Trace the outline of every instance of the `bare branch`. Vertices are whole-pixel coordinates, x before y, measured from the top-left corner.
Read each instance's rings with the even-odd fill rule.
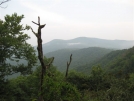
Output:
[[[40,26],[40,17],[38,15],[38,23]]]
[[[40,25],[40,28],[44,28],[46,24],[42,25]]]
[[[52,72],[48,70],[50,69],[48,69],[53,62],[54,61],[54,57],[52,57],[48,64],[47,63],[46,67],[48,74],[48,76],[54,76],[54,74],[50,73]]]
[[[4,2],[5,3],[9,1],[11,0],[3,0],[0,4],[1,6]]]
[[[31,29],[33,33],[34,33],[37,38],[38,36],[38,34],[34,32],[32,28]]]
[[[48,69],[54,60],[54,57],[52,57],[52,58],[48,64],[46,65],[47,67]]]
[[[39,24],[38,24],[33,21],[32,20],[33,23],[39,26]]]
[[[72,53],[70,56],[70,61],[68,62],[67,63],[66,76],[65,74],[66,79],[68,75],[68,70],[72,60]]]
[[[0,2],[0,4],[1,5],[11,0],[4,0]],[[0,6],[1,8],[7,8],[7,5],[6,7],[2,7]]]
[[[69,66],[72,60],[72,53],[70,56],[70,59]]]

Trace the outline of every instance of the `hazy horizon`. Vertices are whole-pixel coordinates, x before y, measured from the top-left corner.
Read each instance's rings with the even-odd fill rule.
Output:
[[[0,18],[3,19],[6,14],[10,15],[16,12],[19,15],[24,14],[25,17],[23,21],[22,19],[22,24],[27,24],[31,26],[34,30],[35,31],[37,31],[37,26],[32,23],[31,21],[33,21],[37,22],[38,20],[38,16],[40,16],[41,20],[41,24],[46,24],[45,28],[42,29],[42,35],[43,43],[46,43],[54,39],[61,39],[66,40],[73,39],[79,37],[84,37],[95,38],[111,40],[134,40],[134,5],[133,0],[12,0],[2,5],[8,8],[4,9],[0,8]],[[31,39],[27,41],[34,46],[37,45],[36,37],[35,37],[31,31],[27,31],[28,35],[30,35]]]

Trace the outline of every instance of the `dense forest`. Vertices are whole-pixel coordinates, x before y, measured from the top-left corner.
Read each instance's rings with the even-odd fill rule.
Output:
[[[15,13],[11,15],[6,15],[4,20],[0,20],[0,101],[39,101],[39,96],[43,94],[43,100],[46,101],[134,101],[134,47],[129,49],[119,50],[115,50],[95,47],[91,48],[77,50],[71,50],[65,54],[65,51],[61,50],[57,54],[62,54],[60,57],[61,59],[67,57],[67,60],[61,61],[66,63],[69,59],[70,54],[72,53],[72,57],[74,62],[73,69],[69,68],[69,72],[68,76],[65,76],[65,72],[60,72],[57,67],[50,63],[50,67],[46,69],[46,73],[44,77],[42,88],[42,93],[39,89],[41,76],[40,78],[41,70],[41,66],[38,60],[36,51],[31,45],[26,42],[30,37],[25,32],[31,28],[29,25],[24,26],[21,22],[24,18],[24,14],[19,16]],[[52,58],[47,58],[44,55],[44,63],[48,65]],[[20,75],[11,79],[10,76],[17,73],[21,74]],[[66,65],[61,65],[66,71]],[[54,57],[58,59],[58,55]],[[93,61],[88,61],[89,58]],[[53,55],[52,53],[49,54]],[[87,61],[84,63],[82,62]]]

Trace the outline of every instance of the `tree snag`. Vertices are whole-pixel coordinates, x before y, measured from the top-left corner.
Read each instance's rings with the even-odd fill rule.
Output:
[[[67,63],[66,76],[65,74],[66,79],[68,75],[68,70],[72,60],[72,53],[70,56],[70,61],[68,62]]]
[[[39,101],[45,101],[43,99],[42,88],[44,76],[46,73],[46,66],[44,61],[44,57],[42,48],[42,44],[41,33],[41,29],[45,27],[46,24],[42,25],[40,25],[40,17],[38,17],[38,23],[35,23],[33,20],[32,22],[37,25],[38,25],[38,31],[36,34],[31,27],[31,29],[33,33],[34,33],[37,38],[37,42],[38,44],[37,48],[38,52],[38,58],[41,64],[41,68],[42,66],[41,71],[40,85],[40,92]]]

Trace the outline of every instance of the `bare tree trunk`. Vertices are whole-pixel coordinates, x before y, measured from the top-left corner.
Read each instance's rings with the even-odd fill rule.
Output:
[[[65,78],[67,78],[68,74],[68,70],[72,60],[72,54],[70,55],[70,59],[69,64],[67,61],[67,66]]]
[[[44,62],[44,57],[42,48],[42,44],[41,33],[41,29],[45,27],[46,24],[42,25],[40,25],[40,17],[38,17],[38,23],[35,23],[33,20],[32,22],[37,25],[38,25],[38,31],[36,34],[31,27],[31,29],[33,33],[34,33],[37,38],[38,46],[37,45],[38,54],[38,58],[41,64],[41,68],[42,66],[41,71],[40,85],[40,92],[39,101],[45,101],[43,99],[42,88],[44,76],[45,73],[46,75],[46,66]]]

